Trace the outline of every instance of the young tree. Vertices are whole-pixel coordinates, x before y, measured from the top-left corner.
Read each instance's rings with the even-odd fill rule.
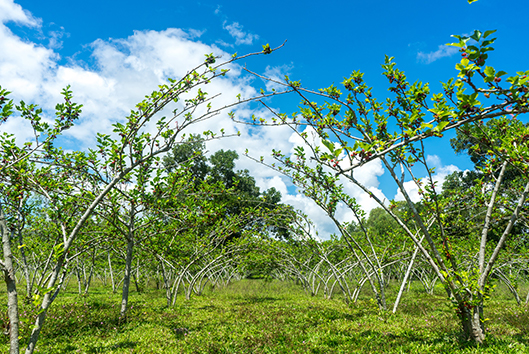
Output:
[[[53,126],[43,123],[41,116],[42,110],[34,105],[25,105],[22,101],[18,109],[22,117],[12,117],[13,102],[6,99],[8,92],[0,88],[1,121],[9,119],[28,119],[37,133],[35,141],[18,146],[13,135],[3,134],[0,150],[1,170],[12,169],[15,180],[5,180],[6,185],[17,185],[17,176],[28,181],[29,190],[40,195],[49,202],[62,241],[53,250],[50,272],[41,293],[39,314],[27,343],[26,353],[33,353],[46,318],[47,312],[62,287],[70,257],[69,252],[94,211],[109,193],[119,184],[132,178],[133,172],[145,165],[159,163],[160,157],[171,149],[189,126],[213,117],[222,110],[254,99],[239,100],[231,104],[215,108],[212,103],[216,96],[209,97],[203,89],[206,84],[224,76],[228,70],[221,67],[251,55],[272,53],[272,49],[267,45],[267,50],[232,59],[219,64],[213,54],[206,55],[206,60],[179,80],[169,79],[169,83],[162,85],[139,103],[123,123],[115,123],[113,134],[99,134],[98,139],[98,149],[87,153],[77,152],[67,153],[52,144],[61,131],[70,127],[81,112],[81,107],[72,101],[72,92],[67,88],[64,92],[65,102],[56,106],[56,120]],[[0,221],[3,238],[3,252],[4,260],[0,263],[9,289],[8,303],[11,333],[11,353],[19,353],[17,300],[9,232],[11,227],[5,224],[9,218],[1,217]],[[40,164],[33,170],[27,171],[21,164],[30,160],[36,160]],[[99,188],[83,190],[81,184],[89,184]],[[166,116],[160,117],[166,108],[173,110]],[[215,133],[207,132],[207,138],[217,138]],[[98,185],[94,180],[105,182]],[[109,174],[102,173],[109,168]]]
[[[390,95],[382,103],[374,97],[361,72],[355,71],[342,83],[345,94],[335,85],[316,91],[305,89],[301,84],[286,77],[285,82],[274,81],[290,90],[295,90],[302,100],[299,113],[294,113],[290,118],[285,114],[276,112],[262,101],[274,115],[271,122],[262,125],[289,125],[303,140],[304,146],[298,146],[292,156],[276,151],[272,154],[282,165],[273,167],[291,177],[296,185],[326,211],[335,222],[346,239],[350,236],[334,216],[337,203],[341,202],[357,215],[361,215],[360,207],[343,190],[342,183],[351,183],[374,199],[399,225],[420,251],[455,301],[465,337],[480,344],[485,338],[483,304],[487,296],[490,276],[499,254],[510,235],[524,205],[529,188],[529,183],[524,172],[523,186],[505,210],[500,200],[507,166],[511,165],[523,171],[528,169],[527,127],[520,127],[513,135],[505,136],[500,123],[503,116],[515,116],[529,112],[529,72],[520,72],[502,81],[506,73],[485,65],[495,39],[489,36],[496,31],[475,31],[470,37],[456,36],[458,42],[451,44],[461,49],[462,59],[456,66],[458,76],[443,84],[443,92],[431,94],[429,85],[421,82],[409,83],[404,73],[396,68],[393,58],[387,57],[382,67],[390,85]],[[480,238],[466,244],[465,259],[459,258],[447,231],[446,205],[433,178],[434,171],[428,163],[423,140],[442,136],[448,130],[480,125],[485,120],[497,120],[492,136],[496,148],[486,153],[497,162],[483,171],[488,175],[494,174],[493,182],[479,192],[486,204],[487,214],[481,228]],[[415,232],[394,210],[395,203],[388,203],[362,184],[355,173],[360,167],[372,160],[379,160],[392,177],[408,206],[419,233]],[[497,240],[488,237],[491,226],[496,220],[491,216],[501,209],[509,218]],[[413,202],[404,183],[405,178],[411,179],[423,197],[420,210]],[[461,266],[468,258],[472,259],[470,270]],[[424,178],[416,178],[419,166],[423,168]],[[471,252],[478,249],[477,258]],[[317,103],[314,98],[324,100]]]
[[[8,313],[9,321],[10,353],[19,353],[19,326],[18,295],[16,287],[15,270],[11,243],[16,233],[20,242],[21,232],[25,225],[25,219],[29,215],[28,200],[32,191],[32,175],[36,173],[36,166],[35,161],[43,149],[45,156],[52,148],[53,142],[62,131],[69,128],[79,116],[81,106],[69,102],[70,93],[66,88],[63,92],[66,103],[57,105],[57,118],[53,124],[46,123],[41,117],[42,110],[33,104],[28,105],[23,101],[15,106],[12,100],[8,98],[10,92],[0,86],[0,124],[6,122],[14,113],[14,107],[20,114],[20,118],[29,121],[34,133],[34,141],[17,145],[15,136],[4,131],[0,136],[0,188],[3,192],[0,201],[0,231],[2,235],[3,258],[0,262],[8,292]]]

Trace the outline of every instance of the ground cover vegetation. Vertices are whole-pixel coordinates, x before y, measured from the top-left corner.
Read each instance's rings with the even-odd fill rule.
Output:
[[[49,124],[37,105],[10,101],[8,89],[0,87],[0,118],[27,120],[35,131],[35,140],[21,143],[8,133],[0,135],[0,227],[3,251],[0,262],[6,286],[3,343],[11,353],[35,352],[41,334],[48,338],[101,336],[101,344],[70,344],[86,352],[169,351],[177,348],[189,352],[349,352],[356,349],[419,352],[460,350],[464,352],[522,350],[526,347],[527,310],[529,292],[526,286],[528,270],[527,207],[529,156],[529,128],[516,118],[529,110],[529,71],[510,76],[485,64],[492,48],[494,31],[476,31],[469,37],[455,36],[462,54],[457,76],[443,84],[443,93],[431,94],[428,84],[410,82],[389,56],[382,66],[391,91],[383,104],[377,100],[357,70],[342,83],[344,92],[334,85],[315,92],[288,78],[274,82],[285,90],[262,91],[258,97],[235,97],[233,104],[215,108],[204,86],[213,80],[222,80],[230,63],[240,57],[218,64],[215,56],[207,54],[204,62],[179,80],[171,80],[140,102],[123,122],[114,124],[114,131],[97,135],[97,147],[85,152],[60,149],[60,133],[72,126],[82,113],[69,88],[63,89],[64,102],[56,106],[56,120]],[[261,192],[247,171],[235,171],[236,152],[221,150],[207,156],[204,143],[228,134],[206,131],[201,135],[185,134],[191,125],[213,117],[224,109],[258,100],[270,111],[269,119],[256,117],[241,124],[289,125],[304,143],[291,155],[273,150],[277,163],[269,166],[286,175],[334,221],[340,233],[325,242],[314,238],[312,221],[281,202],[281,195],[274,189]],[[442,187],[435,183],[423,141],[440,137],[450,128],[458,131],[452,143],[456,151],[469,153],[476,165],[471,173],[456,173],[448,177]],[[354,173],[367,162],[380,160],[403,196],[404,201],[387,201],[364,186]],[[273,110],[272,98],[280,94],[302,97],[300,111],[288,116]],[[344,185],[354,184],[380,204],[367,215],[345,191]],[[335,216],[338,203],[350,209],[355,218],[344,223]],[[42,351],[66,351],[75,349],[46,339]],[[423,198],[413,202],[403,181],[412,180]],[[167,339],[166,343],[152,339],[153,346],[137,336],[141,333]],[[499,284],[509,295],[494,296],[494,286]],[[232,322],[245,316],[257,326]],[[249,282],[245,278],[262,278],[272,282]],[[274,52],[267,44],[258,55]],[[414,309],[400,314],[398,308]],[[131,284],[136,288],[131,302]],[[199,311],[204,317],[191,317]]]
[[[100,278],[96,278],[88,295],[79,295],[75,280],[70,283],[49,313],[47,323],[35,352],[49,353],[277,353],[525,353],[529,344],[526,329],[529,323],[529,309],[517,305],[506,287],[499,284],[486,310],[492,319],[486,344],[477,347],[466,342],[462,336],[452,307],[446,304],[444,289],[439,284],[431,294],[426,294],[420,282],[414,281],[404,293],[401,308],[396,314],[380,311],[370,291],[365,291],[355,303],[347,305],[339,291],[331,301],[321,296],[310,296],[295,282],[256,280],[234,281],[230,285],[213,288],[208,285],[203,293],[189,301],[182,296],[170,308],[164,301],[164,289],[156,289],[155,283],[151,283],[140,292],[131,291],[127,321],[121,321],[119,314],[121,297],[119,293],[112,293],[109,284],[105,286]],[[28,302],[20,308],[25,317],[35,315],[35,307]],[[398,283],[391,283],[388,288],[388,298],[393,300],[398,290]],[[0,347],[3,352],[8,350],[7,337],[3,337]],[[30,333],[30,323],[23,321],[22,333]],[[526,290],[528,284],[521,284],[521,289]],[[5,299],[5,291],[0,295]]]

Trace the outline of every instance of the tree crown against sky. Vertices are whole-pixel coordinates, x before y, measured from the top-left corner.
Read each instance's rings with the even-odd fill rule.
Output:
[[[69,130],[62,142],[67,149],[85,149],[93,146],[96,130],[109,130],[112,122],[119,121],[144,93],[144,87],[154,88],[169,76],[181,76],[190,67],[204,60],[204,54],[213,53],[226,56],[261,49],[262,43],[279,44],[288,39],[287,44],[282,50],[253,63],[252,69],[281,80],[285,73],[311,87],[322,87],[333,81],[338,83],[353,70],[361,70],[379,97],[386,95],[387,85],[380,69],[385,53],[394,56],[411,81],[418,79],[431,82],[432,91],[440,88],[439,82],[455,75],[454,66],[459,55],[457,49],[445,46],[451,34],[470,33],[476,28],[497,28],[499,37],[492,65],[510,73],[516,71],[516,58],[526,57],[529,46],[520,45],[522,24],[500,16],[488,16],[504,6],[499,0],[484,0],[468,5],[466,1],[455,1],[441,5],[433,13],[426,3],[419,1],[406,2],[396,7],[390,2],[382,5],[392,10],[381,13],[374,3],[354,3],[337,6],[324,6],[318,3],[305,3],[301,8],[295,3],[281,4],[282,8],[296,14],[287,22],[269,26],[267,21],[275,16],[273,3],[256,11],[239,7],[232,3],[220,5],[209,1],[178,7],[168,3],[161,3],[142,10],[142,16],[137,16],[138,5],[116,3],[101,5],[51,2],[44,4],[27,1],[0,0],[0,39],[5,49],[0,55],[0,77],[3,87],[13,91],[17,99],[43,104],[45,111],[51,112],[61,89],[69,84],[84,108],[78,125]],[[241,137],[208,143],[207,151],[234,150],[242,157],[246,147],[255,155],[269,156],[270,148],[286,151],[291,150],[298,141],[288,129],[253,130],[234,125],[223,115],[208,127],[214,132],[224,128],[227,134],[241,130]],[[247,159],[239,158],[236,170],[248,169],[262,190],[274,187],[282,193],[283,201],[301,209],[317,222],[321,238],[337,231],[312,202],[296,192],[290,182],[272,171],[263,169]],[[436,167],[436,175],[439,181],[451,172],[469,170],[473,165],[467,156],[453,154],[447,138],[429,141],[437,153],[427,157]],[[214,89],[228,101],[240,93],[242,97],[249,97],[261,83],[252,80],[238,81],[241,67],[234,66],[230,77]],[[382,192],[388,200],[397,196],[397,190],[388,187],[390,177],[376,161],[363,167],[365,184]],[[20,139],[29,139],[27,126],[14,126],[10,122],[1,129],[15,132]],[[367,211],[376,206],[373,201],[354,191],[349,191]],[[307,24],[320,21],[323,15],[333,19],[323,31]],[[527,9],[526,1],[516,1],[511,4],[513,11],[524,13]],[[353,29],[346,17],[353,12],[376,15],[357,16]],[[344,220],[351,217],[338,207],[338,215]],[[242,109],[238,114],[250,116],[250,110]],[[461,13],[473,13],[461,21]],[[418,198],[417,190],[411,193]]]

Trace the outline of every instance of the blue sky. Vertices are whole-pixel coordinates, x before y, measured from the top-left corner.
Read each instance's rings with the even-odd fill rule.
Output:
[[[45,109],[53,109],[62,87],[70,83],[78,100],[85,105],[85,112],[77,130],[73,129],[68,138],[70,146],[85,148],[93,145],[95,132],[109,130],[110,124],[123,118],[134,103],[150,92],[167,74],[179,76],[202,60],[205,53],[225,54],[261,51],[261,44],[279,45],[288,39],[286,46],[272,55],[249,59],[246,63],[254,71],[271,75],[287,74],[307,87],[316,89],[339,83],[354,70],[364,71],[367,83],[375,88],[374,95],[383,100],[388,87],[380,66],[386,54],[394,56],[399,68],[405,71],[410,79],[430,82],[434,92],[439,90],[439,83],[455,75],[454,65],[460,60],[459,53],[445,46],[452,34],[470,34],[475,29],[497,29],[496,51],[491,54],[489,64],[509,73],[526,69],[529,50],[524,14],[529,13],[529,2],[518,0],[507,3],[496,0],[481,0],[469,5],[466,0],[430,1],[276,1],[258,2],[236,1],[222,2],[209,0],[192,2],[154,0],[148,3],[137,1],[70,1],[0,0],[0,77],[0,85],[13,91],[13,97],[41,104]],[[284,200],[303,210],[314,219],[323,238],[335,229],[309,200],[295,192],[288,180],[241,157],[238,167],[249,169],[263,189],[274,186],[283,192]],[[207,146],[212,151],[220,148],[237,150],[240,154],[248,147],[255,155],[268,155],[271,146],[289,152],[296,140],[285,130],[258,132],[243,129],[243,135],[238,141],[226,140]],[[472,168],[468,158],[451,153],[447,138],[429,141],[430,160],[438,167],[439,179],[451,171]],[[368,185],[392,199],[397,193],[388,176],[375,164],[362,171]],[[234,74],[219,90],[225,92],[226,99],[240,91],[249,95],[258,83],[238,75],[240,68],[234,67]],[[275,107],[285,112],[296,111],[297,98],[274,100]],[[0,128],[17,134],[24,140],[24,128],[13,123]],[[358,195],[360,203],[368,210],[375,205]],[[220,126],[219,122],[210,123],[208,128]],[[343,220],[350,216],[343,211]]]

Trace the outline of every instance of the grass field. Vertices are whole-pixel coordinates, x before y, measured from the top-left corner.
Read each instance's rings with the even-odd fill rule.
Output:
[[[354,304],[347,305],[337,297],[331,300],[306,295],[301,288],[291,283],[267,282],[260,280],[245,280],[231,284],[226,288],[209,291],[188,301],[179,298],[174,308],[165,307],[164,292],[151,290],[141,293],[132,292],[130,313],[126,322],[119,322],[120,294],[113,294],[104,287],[94,287],[87,297],[77,296],[74,287],[61,294],[52,307],[36,351],[40,353],[529,353],[529,308],[518,305],[499,289],[485,309],[485,315],[489,318],[486,344],[480,348],[466,344],[459,335],[459,325],[455,313],[443,295],[442,288],[437,295],[427,295],[417,287],[406,293],[396,315],[380,312],[368,295]],[[29,332],[34,309],[32,304],[22,306],[24,339]],[[0,352],[8,352],[7,335],[1,335]],[[5,289],[1,289],[0,296],[3,307],[3,320],[6,320]]]

